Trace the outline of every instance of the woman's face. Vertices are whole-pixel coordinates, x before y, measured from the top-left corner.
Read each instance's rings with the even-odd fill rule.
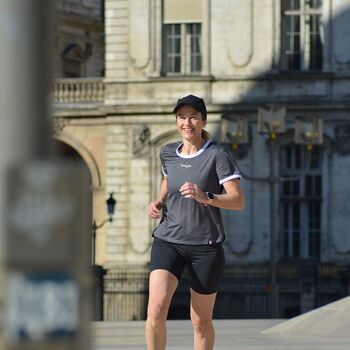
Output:
[[[183,140],[192,141],[197,140],[195,139],[201,138],[202,130],[206,126],[206,121],[202,119],[202,114],[189,105],[185,105],[180,108],[176,113],[176,121],[177,127],[181,136]]]

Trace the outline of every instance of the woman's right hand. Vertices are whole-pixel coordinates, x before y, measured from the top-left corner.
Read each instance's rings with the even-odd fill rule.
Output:
[[[154,219],[158,219],[161,218],[161,210],[164,206],[164,203],[161,201],[150,202],[148,209],[149,216]]]

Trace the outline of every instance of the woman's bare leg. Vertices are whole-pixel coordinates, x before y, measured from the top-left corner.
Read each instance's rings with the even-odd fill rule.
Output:
[[[178,284],[178,279],[170,272],[162,269],[158,269],[151,272],[149,282],[149,298],[145,333],[146,337],[147,347],[148,350],[164,350],[166,345],[166,320],[171,300]]]
[[[212,321],[213,308],[214,308],[216,296],[217,293],[210,294],[208,295],[200,294],[191,289],[191,318],[194,330],[194,350],[212,350],[214,345],[215,337],[215,333]]]

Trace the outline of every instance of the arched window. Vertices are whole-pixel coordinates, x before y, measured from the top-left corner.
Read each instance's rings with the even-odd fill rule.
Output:
[[[315,147],[311,153],[304,147],[293,144],[289,144],[282,147],[280,151],[280,175],[291,180],[281,182],[281,205],[280,209],[281,219],[281,238],[282,252],[281,257],[289,259],[312,259],[319,260],[321,249],[321,228],[322,196],[322,153],[320,147]]]

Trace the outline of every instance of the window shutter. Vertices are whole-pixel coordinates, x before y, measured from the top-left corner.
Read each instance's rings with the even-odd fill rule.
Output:
[[[202,5],[203,0],[164,0],[163,23],[195,23],[202,22],[203,16],[203,3]]]

